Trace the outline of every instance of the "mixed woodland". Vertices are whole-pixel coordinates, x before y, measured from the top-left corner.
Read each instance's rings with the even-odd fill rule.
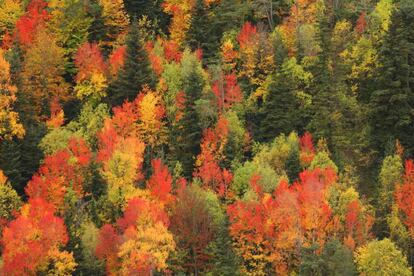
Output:
[[[414,264],[414,69],[414,0],[0,0],[0,275],[321,275],[411,275]]]

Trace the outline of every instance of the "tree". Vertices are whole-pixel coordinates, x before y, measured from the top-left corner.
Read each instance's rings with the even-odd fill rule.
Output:
[[[357,267],[358,271],[362,274],[368,276],[381,274],[382,275],[411,275],[411,269],[408,265],[406,257],[402,254],[400,250],[395,246],[393,242],[388,239],[384,239],[380,241],[375,240],[364,246],[358,249],[355,255]]]
[[[64,50],[56,44],[56,41],[53,35],[49,33],[46,29],[42,28],[37,32],[33,42],[27,50],[25,54],[25,61],[22,73],[21,72],[22,85],[19,89],[18,97],[21,102],[21,109],[25,116],[31,116],[36,120],[40,120],[45,117],[49,117],[49,112],[48,108],[52,99],[56,97],[60,101],[64,101],[70,98],[68,86],[63,77],[64,72]]]
[[[15,36],[21,45],[25,48],[31,45],[37,34],[38,29],[44,27],[44,23],[49,19],[49,15],[46,9],[47,5],[47,2],[40,0],[31,0],[29,4],[26,9],[26,14],[19,18],[19,19],[16,23]]]
[[[279,72],[272,77],[272,81],[268,87],[268,93],[265,97],[263,107],[261,111],[263,115],[260,124],[258,138],[262,141],[267,141],[282,133],[287,134],[294,130],[302,132],[305,111],[307,103],[299,100],[304,95],[304,91],[310,83],[312,78],[312,74],[304,70],[302,66],[298,64],[295,58],[291,58],[284,61]]]
[[[152,161],[153,173],[149,179],[147,183],[147,187],[151,192],[151,194],[157,198],[162,202],[167,202],[172,199],[170,194],[172,189],[172,177],[169,171],[167,166],[163,165],[161,159],[154,159]]]
[[[39,169],[38,173],[34,174],[31,180],[27,185],[25,189],[27,195],[31,198],[40,198],[49,204],[50,204],[58,211],[64,212],[63,208],[64,198],[66,193],[69,188],[75,192],[78,198],[82,198],[84,195],[84,185],[86,181],[88,171],[88,167],[91,161],[92,155],[86,143],[81,139],[71,138],[68,142],[68,146],[66,148],[46,157],[42,165]]]
[[[171,230],[176,240],[178,255],[183,257],[178,262],[179,270],[183,270],[186,273],[192,273],[196,275],[209,272],[214,262],[219,259],[225,256],[213,255],[218,252],[210,249],[218,245],[217,240],[221,233],[224,222],[224,215],[220,207],[218,199],[212,192],[203,190],[195,184],[191,184],[179,192],[175,203],[172,207],[171,222]],[[215,268],[220,271],[220,267]]]
[[[196,103],[200,99],[204,89],[205,82],[201,66],[195,55],[186,51],[182,59],[184,102],[183,116],[178,122],[176,126],[177,140],[174,146],[174,153],[177,159],[182,163],[184,175],[189,178],[193,171],[194,158],[200,153],[200,143],[202,135],[202,131],[200,114],[197,111],[197,107]]]
[[[3,231],[3,228],[14,218],[14,214],[18,212],[22,204],[20,197],[18,196],[16,192],[11,186],[3,172],[0,169],[0,235]]]
[[[409,154],[413,152],[414,146],[408,134],[414,130],[413,118],[413,110],[414,94],[412,90],[413,80],[410,75],[411,69],[414,63],[414,59],[410,53],[414,50],[413,41],[413,14],[414,6],[411,1],[401,1],[393,11],[391,17],[391,23],[387,35],[385,36],[383,45],[379,53],[379,61],[381,65],[378,69],[377,75],[375,81],[378,85],[376,90],[371,94],[370,101],[370,115],[372,131],[376,134],[372,136],[373,144],[378,150],[383,150],[386,143],[389,139],[398,138]]]
[[[21,214],[4,229],[2,242],[4,246],[3,255],[3,264],[0,271],[5,274],[12,275],[37,274],[47,274],[64,275],[71,274],[74,270],[76,266],[72,253],[65,251],[59,251],[60,247],[66,245],[68,238],[63,220],[54,215],[55,210],[53,206],[40,198],[34,198],[22,207]]]
[[[12,0],[6,0],[1,3],[0,8],[0,29],[2,30],[0,34],[0,38],[3,43],[4,43],[8,36],[13,33],[15,26],[16,23],[19,19],[24,13],[23,7],[21,2]]]
[[[11,81],[10,70],[10,64],[5,60],[3,51],[0,49],[0,140],[6,139],[9,140],[15,137],[19,138],[23,138],[25,131],[23,126],[20,122],[18,113],[14,111],[13,106],[16,100],[17,87],[13,85]]]
[[[103,47],[104,47],[110,51],[120,45],[123,41],[123,37],[126,34],[129,23],[129,18],[127,14],[124,9],[124,0],[107,1],[109,0],[99,0],[99,4],[102,8],[102,17],[105,28],[106,28],[104,40],[101,42]]]
[[[156,271],[164,271],[168,268],[167,263],[168,256],[175,250],[175,245],[172,234],[168,230],[169,221],[166,213],[159,204],[139,198],[134,198],[129,201],[123,217],[117,220],[116,229],[111,225],[106,224],[101,228],[96,249],[96,255],[101,259],[106,260],[107,274],[112,275],[150,274]]]
[[[414,186],[414,164],[412,160],[407,160],[405,164],[405,172],[401,186],[398,185],[395,191],[395,195],[396,201],[398,208],[402,211],[403,215],[403,219],[402,220],[407,227],[412,237],[414,237],[414,213],[413,208]]]
[[[125,60],[123,67],[119,71],[116,79],[109,85],[109,95],[112,106],[123,104],[124,100],[128,100],[132,101],[145,84],[152,88],[154,84],[154,77],[148,59],[147,53],[143,47],[138,26],[136,21],[134,21],[131,26],[127,36]]]
[[[97,45],[95,44],[91,44],[86,42],[80,46],[75,56],[74,62],[77,69],[76,81],[77,85],[74,89],[77,94],[78,98],[82,99],[86,98],[98,100],[106,95],[107,81],[107,66]]]

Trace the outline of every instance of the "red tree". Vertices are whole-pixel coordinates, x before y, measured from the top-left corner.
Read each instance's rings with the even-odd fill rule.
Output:
[[[27,7],[27,11],[16,23],[16,27],[15,36],[22,45],[27,46],[32,43],[38,27],[44,23],[45,21],[49,19],[49,15],[46,9],[47,5],[47,2],[40,0],[32,0]]]
[[[34,275],[38,272],[39,268],[46,266],[50,263],[52,255],[62,246],[66,245],[68,238],[63,220],[61,218],[54,216],[55,208],[50,204],[40,198],[32,198],[22,209],[21,214],[4,229],[2,242],[3,248],[3,260],[2,275]]]

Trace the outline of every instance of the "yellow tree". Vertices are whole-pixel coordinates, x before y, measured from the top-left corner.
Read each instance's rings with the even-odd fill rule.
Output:
[[[113,46],[116,46],[122,44],[126,34],[129,23],[129,18],[124,8],[124,0],[99,0],[99,3],[102,8],[102,15],[106,29],[107,37],[106,41],[102,42],[103,46],[110,48],[108,49],[117,48]]]
[[[17,0],[4,0],[0,5],[0,39],[3,40],[5,34],[8,33],[12,33],[12,32],[14,28],[15,24],[20,17],[24,13],[21,1]]]
[[[187,31],[189,30],[191,18],[191,12],[194,6],[195,0],[166,0],[163,4],[164,12],[172,15],[171,22],[169,28],[170,35],[170,39],[179,45],[182,45],[186,35]]]
[[[165,115],[165,109],[161,101],[161,97],[153,91],[144,88],[144,95],[139,103],[138,102],[139,107],[138,111],[139,115],[138,129],[142,139],[144,142],[153,148],[162,144],[166,142],[166,129],[165,124],[162,120]]]
[[[61,101],[69,100],[69,91],[68,86],[63,77],[65,70],[64,66],[65,62],[64,55],[64,50],[56,44],[54,36],[48,32],[45,28],[41,28],[36,34],[34,43],[31,45],[25,54],[25,62],[21,76],[22,80],[21,94],[22,108],[25,114],[33,115],[35,119],[39,120],[49,115],[47,109],[50,105],[51,101],[55,98]]]
[[[13,111],[12,104],[17,100],[15,95],[17,88],[11,83],[10,74],[10,64],[5,60],[2,49],[0,52],[0,140],[5,139],[10,139],[13,137],[23,138],[25,131],[22,125],[19,121],[19,116],[17,112]]]
[[[170,255],[175,249],[175,243],[172,235],[168,230],[169,221],[166,213],[159,203],[136,197],[129,201],[123,217],[117,220],[115,227],[111,225],[107,224],[102,227],[100,231],[96,253],[99,259],[106,260],[107,275],[151,275],[155,271],[164,271],[168,268],[167,264],[167,260]]]

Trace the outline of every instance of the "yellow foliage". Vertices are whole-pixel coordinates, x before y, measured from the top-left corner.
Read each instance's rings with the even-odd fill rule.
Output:
[[[131,238],[121,245],[117,256],[122,260],[121,262],[120,275],[130,275],[130,271],[137,267],[150,267],[157,270],[163,270],[167,268],[167,260],[171,252],[175,251],[175,243],[172,235],[162,222],[153,223],[151,218],[145,219],[145,215],[144,218],[140,218],[135,229],[131,228],[127,229],[124,235],[125,235]]]
[[[2,39],[5,32],[7,32],[11,33],[18,19],[22,16],[24,12],[21,1],[17,0],[4,0],[1,2],[0,9],[0,35],[1,35],[0,39]]]
[[[161,104],[161,97],[152,91],[148,91],[145,95],[139,105],[139,114],[140,120],[138,124],[138,128],[142,138],[144,142],[152,147],[155,147],[162,144],[166,142],[166,129],[165,124],[162,120],[161,115],[162,117],[163,108]]]
[[[101,73],[95,72],[93,72],[90,80],[86,80],[76,85],[75,90],[76,94],[79,99],[91,98],[100,100],[101,98],[106,96],[106,89],[108,86],[106,77]]]
[[[25,133],[23,126],[19,121],[19,116],[17,112],[13,111],[12,106],[16,99],[15,95],[17,88],[11,84],[10,73],[10,64],[5,60],[2,49],[0,52],[0,140],[5,139],[11,140],[14,137],[22,138]]]

